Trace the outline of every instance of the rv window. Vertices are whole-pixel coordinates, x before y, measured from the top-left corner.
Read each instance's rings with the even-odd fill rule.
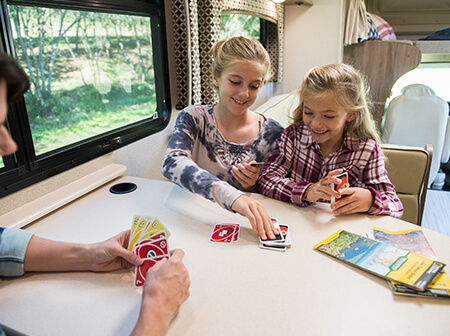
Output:
[[[8,126],[19,147],[16,155],[3,158],[0,162],[0,197],[104,154],[162,129],[168,124],[170,110],[167,83],[163,75],[166,71],[165,56],[162,51],[166,49],[163,1],[119,1],[115,0],[91,1],[56,1],[7,1],[8,7],[0,10],[1,18],[7,29],[1,37],[8,53],[14,55],[31,80],[31,87],[21,102],[11,107],[8,119]]]
[[[260,18],[255,16],[243,14],[229,14],[223,13],[221,17],[220,34],[220,40],[224,39],[228,37],[239,36],[243,36],[247,38],[259,41],[264,44],[263,30],[261,28],[264,24],[266,20]]]
[[[435,91],[436,95],[448,102],[450,102],[450,91],[448,88],[448,78],[450,78],[450,63],[428,63],[422,62],[417,68],[405,74],[397,80],[392,89],[392,94],[390,98],[391,99],[401,94],[402,89],[407,86],[414,83],[427,85]]]

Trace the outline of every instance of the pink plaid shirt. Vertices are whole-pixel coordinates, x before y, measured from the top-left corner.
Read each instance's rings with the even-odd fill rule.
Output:
[[[308,186],[324,178],[330,171],[341,168],[348,172],[349,186],[354,187],[361,187],[369,189],[374,196],[374,202],[368,212],[370,214],[380,214],[400,218],[403,213],[403,206],[396,193],[395,188],[388,178],[384,162],[384,155],[375,140],[361,141],[350,134],[345,134],[343,143],[337,151],[323,158],[319,146],[313,139],[305,126],[291,125],[282,132],[273,152],[261,171],[257,185],[257,189],[262,194],[280,200],[303,206],[308,206],[309,202],[302,201],[302,194]]]

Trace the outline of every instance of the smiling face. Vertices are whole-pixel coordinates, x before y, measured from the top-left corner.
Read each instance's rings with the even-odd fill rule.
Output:
[[[213,76],[214,84],[218,89],[219,99],[218,108],[220,112],[218,113],[229,113],[233,115],[239,116],[243,115],[254,102],[256,100],[259,89],[263,82],[263,78],[266,68],[262,63],[255,61],[246,61],[238,61],[223,71],[220,77]]]
[[[8,155],[14,153],[17,149],[17,145],[11,137],[5,125],[8,106],[7,101],[7,86],[5,80],[0,80],[0,156]]]
[[[350,115],[347,111],[333,103],[332,98],[324,98],[322,99],[305,99],[303,106],[303,121],[305,125],[311,133],[312,137],[319,145],[322,153],[324,157],[335,151],[340,147],[343,140],[344,130],[346,123],[354,119],[354,116]]]

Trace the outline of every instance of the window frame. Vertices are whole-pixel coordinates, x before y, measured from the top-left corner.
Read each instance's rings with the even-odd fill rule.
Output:
[[[28,5],[75,10],[94,11],[116,14],[136,15],[149,17],[151,25],[155,82],[156,104],[157,120],[150,117],[57,149],[40,155],[36,156],[24,98],[23,97],[16,103],[9,106],[7,125],[18,146],[18,150],[15,154],[3,157],[5,167],[0,168],[0,198],[20,190],[117,149],[162,130],[169,124],[171,113],[169,79],[164,2],[160,0],[129,0],[125,2],[118,0],[77,0],[31,1],[1,0],[0,13],[1,18],[0,27],[0,50],[16,58],[12,32],[9,19],[7,5]]]

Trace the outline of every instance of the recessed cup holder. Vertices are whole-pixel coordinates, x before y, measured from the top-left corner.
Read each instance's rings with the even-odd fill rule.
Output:
[[[129,182],[122,182],[124,183],[119,183],[114,185],[110,187],[109,191],[114,194],[124,194],[132,192],[137,189],[137,185],[133,183]]]

